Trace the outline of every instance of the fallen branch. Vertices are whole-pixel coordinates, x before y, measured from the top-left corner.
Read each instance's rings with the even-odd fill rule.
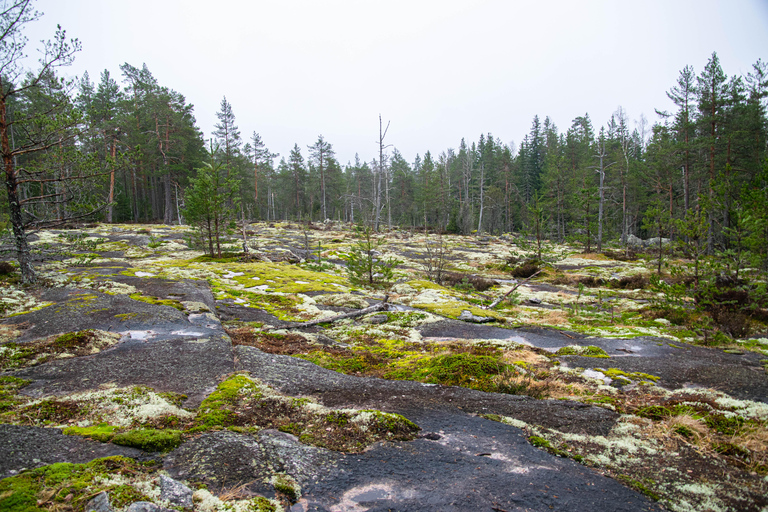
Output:
[[[541,273],[545,269],[541,269],[527,278],[523,281],[518,283],[509,291],[501,297],[492,302],[489,306],[488,306],[483,309],[492,309],[504,300],[516,290],[517,288],[526,283],[536,276]]]
[[[306,322],[290,323],[282,328],[293,329],[309,327],[325,323],[330,323],[350,318],[354,318],[378,311],[387,311],[389,307],[388,303],[389,295],[386,295],[381,302],[363,309],[347,313],[342,314],[329,318],[320,319]]]

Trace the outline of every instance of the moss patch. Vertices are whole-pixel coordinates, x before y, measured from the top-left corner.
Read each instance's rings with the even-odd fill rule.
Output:
[[[384,440],[400,441],[413,439],[420,428],[400,415],[368,410],[331,410],[305,399],[298,399],[280,394],[267,386],[243,374],[237,374],[223,381],[211,395],[201,404],[196,421],[199,429],[226,427],[261,428],[274,428],[297,435],[301,442],[340,451],[357,452],[374,442]]]
[[[172,307],[180,311],[185,311],[185,307],[180,301],[171,299],[160,299],[157,297],[148,296],[138,293],[133,293],[128,296],[134,300],[155,305],[162,305]]]
[[[110,440],[115,444],[133,447],[152,452],[166,452],[175,448],[181,444],[182,440],[182,431],[171,429],[160,430],[154,429],[137,429],[117,434]]]
[[[570,345],[565,347],[560,348],[555,354],[559,356],[570,355],[575,355],[584,357],[603,358],[609,358],[609,355],[602,348],[595,346],[588,346]]]
[[[155,469],[124,457],[109,457],[95,460],[85,464],[58,463],[32,470],[0,481],[0,510],[11,512],[29,512],[41,510],[83,510],[88,501],[102,490],[114,493],[116,506],[124,506],[131,502],[146,498],[145,494],[136,488],[138,483],[149,484]],[[118,486],[110,483],[118,476],[131,478],[133,485]]]
[[[53,336],[25,343],[17,343],[11,342],[0,345],[0,369],[5,370],[22,368],[43,363],[51,360],[84,356],[94,354],[106,349],[118,343],[121,337],[119,334],[100,330],[90,329],[81,331],[69,333],[57,336]]]

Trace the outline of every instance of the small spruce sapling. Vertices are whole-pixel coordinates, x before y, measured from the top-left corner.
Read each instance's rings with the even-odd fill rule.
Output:
[[[356,284],[366,284],[371,285],[378,282],[387,282],[393,280],[393,269],[402,262],[394,258],[383,260],[379,258],[380,254],[378,250],[385,242],[385,238],[374,238],[372,228],[365,226],[356,228],[358,239],[347,257],[347,268],[351,281]]]

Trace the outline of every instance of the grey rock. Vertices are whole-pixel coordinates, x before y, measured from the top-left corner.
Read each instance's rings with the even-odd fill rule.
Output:
[[[648,247],[657,247],[659,243],[659,239],[658,237],[654,237],[649,239],[645,241],[645,246]],[[661,242],[662,246],[666,246],[670,243],[670,239],[668,238],[661,238]]]
[[[540,304],[542,303],[541,299],[537,298],[530,298],[529,301],[529,303],[534,304]]]
[[[109,498],[107,492],[103,491],[90,500],[86,505],[85,512],[113,512],[114,509],[110,506]]]
[[[150,502],[141,501],[139,502],[135,502],[130,505],[126,511],[127,512],[176,512],[172,510],[155,504]]]
[[[643,247],[644,245],[644,241],[638,237],[632,234],[630,234],[627,238],[627,244],[631,247]]]
[[[461,314],[459,315],[458,319],[465,322],[476,323],[483,323],[490,322],[494,320],[492,317],[482,317],[474,315],[468,310],[463,310]]]
[[[365,319],[365,323],[372,324],[381,324],[386,323],[388,319],[386,315],[375,315]]]
[[[185,508],[193,508],[193,503],[192,499],[193,491],[189,487],[178,481],[161,474],[160,480],[161,488],[161,499],[168,500],[171,505],[179,506]]]

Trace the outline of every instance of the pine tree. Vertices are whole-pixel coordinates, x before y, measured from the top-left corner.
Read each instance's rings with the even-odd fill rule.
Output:
[[[329,162],[335,155],[331,144],[324,139],[322,135],[318,135],[318,139],[314,145],[308,147],[310,153],[311,161],[314,163],[319,174],[322,211],[322,220],[327,220],[327,207],[326,174],[328,170]]]
[[[19,156],[46,151],[73,139],[76,134],[74,129],[80,121],[79,115],[74,109],[68,93],[74,84],[56,79],[54,71],[57,67],[70,65],[81,44],[75,39],[67,40],[65,31],[59,27],[53,41],[44,44],[39,71],[29,72],[21,65],[27,40],[22,33],[24,26],[37,20],[41,14],[33,10],[30,0],[21,0],[4,7],[0,17],[0,110],[0,143],[10,218],[17,255],[22,275],[22,281],[26,284],[34,283],[37,277],[32,267],[26,231],[28,227],[24,213],[25,204],[33,205],[42,201],[62,200],[61,189],[55,187],[52,193],[44,192],[41,187],[35,197],[20,197],[19,189],[25,167],[16,165]],[[46,96],[47,111],[36,111],[30,108],[22,109],[22,99],[25,95],[27,100],[39,95]],[[61,185],[75,177],[59,175],[50,179]],[[24,133],[24,140],[14,140],[15,133]]]
[[[239,180],[228,175],[224,165],[217,157],[218,149],[212,144],[209,154],[209,162],[205,162],[203,167],[196,169],[196,176],[190,180],[191,185],[186,194],[185,199],[186,208],[185,215],[190,224],[197,228],[200,240],[203,244],[207,244],[208,252],[211,257],[222,257],[221,238],[227,227],[228,222],[237,216]]]

